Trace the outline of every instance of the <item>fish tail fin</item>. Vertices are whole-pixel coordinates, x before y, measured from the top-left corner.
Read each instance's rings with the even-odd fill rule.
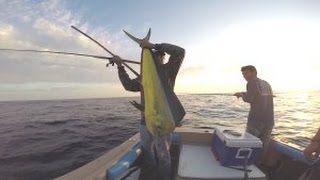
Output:
[[[126,35],[131,39],[140,45],[143,40],[149,40],[151,36],[151,28],[149,28],[147,35],[142,39],[140,39],[134,36],[127,32],[128,31],[123,30]]]

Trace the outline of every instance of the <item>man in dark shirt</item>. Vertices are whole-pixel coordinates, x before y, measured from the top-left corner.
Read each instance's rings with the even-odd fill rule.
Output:
[[[111,61],[117,64],[118,68],[118,75],[121,82],[124,87],[127,91],[137,92],[141,92],[141,105],[135,102],[131,102],[134,106],[141,110],[141,116],[140,135],[143,151],[145,164],[147,164],[146,166],[153,168],[158,165],[163,166],[165,170],[167,175],[162,179],[168,179],[171,175],[171,169],[171,165],[168,165],[168,159],[166,157],[167,161],[162,161],[161,157],[157,158],[158,163],[156,163],[156,158],[153,151],[152,144],[154,142],[154,138],[151,134],[146,127],[145,117],[143,112],[144,106],[144,95],[143,88],[141,84],[141,77],[131,79],[127,73],[122,65],[122,61],[120,57],[115,56]],[[185,54],[185,50],[183,48],[173,45],[165,43],[159,44],[153,44],[147,41],[144,41],[139,45],[143,48],[148,48],[153,50],[155,60],[159,61],[164,72],[163,74],[165,81],[172,90],[174,89],[175,81],[177,74],[179,70]],[[162,139],[166,142],[160,142],[165,146],[161,150],[161,154],[157,156],[161,156],[162,154],[166,154],[166,156],[169,156],[169,162],[170,160],[170,155],[169,151],[170,141],[170,134],[166,137]],[[167,63],[164,62],[165,54],[170,55],[169,59]],[[162,171],[161,168],[160,166],[160,171]]]
[[[257,77],[257,71],[255,67],[251,65],[241,67],[242,74],[247,82],[246,88],[247,92],[238,92],[233,95],[240,97],[246,102],[250,104],[250,110],[247,123],[246,131],[251,134],[257,137],[262,141],[263,145],[262,153],[262,157],[264,156],[268,147],[270,140],[272,131],[274,124],[273,96],[272,89],[269,83]]]

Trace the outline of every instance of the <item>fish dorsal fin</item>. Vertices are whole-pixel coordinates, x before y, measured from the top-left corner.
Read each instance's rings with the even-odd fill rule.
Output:
[[[149,28],[147,35],[142,39],[140,39],[134,36],[127,32],[128,31],[123,30],[126,35],[134,41],[140,45],[143,40],[148,40],[149,41],[151,34],[151,28]]]

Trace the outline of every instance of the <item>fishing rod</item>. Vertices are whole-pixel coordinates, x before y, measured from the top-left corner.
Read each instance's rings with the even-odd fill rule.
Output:
[[[79,29],[72,25],[71,24],[71,28],[75,29],[77,31],[85,36],[94,42],[110,54],[114,57],[115,56],[117,56],[109,50],[97,41],[85,33],[83,32]],[[130,70],[138,77],[140,77],[140,74],[138,73],[133,69],[125,62],[122,62],[123,64],[124,65]],[[112,65],[115,63],[111,63]],[[107,65],[108,67],[108,64]]]
[[[196,93],[193,95],[203,95],[206,96],[204,95],[217,96],[236,96],[234,94],[228,93]]]
[[[237,96],[233,93],[206,93],[200,94],[202,93],[198,94],[194,94],[197,95],[205,95],[220,96]],[[276,97],[276,95],[271,95],[274,97]]]
[[[72,55],[77,56],[88,57],[102,59],[106,59],[110,60],[114,57],[109,57],[94,55],[90,54],[78,53],[71,52],[55,51],[43,50],[39,50],[21,49],[16,49],[4,48],[0,48],[0,51],[9,51],[26,52],[30,52],[47,53],[55,54]],[[124,62],[135,64],[140,64],[140,62],[138,62],[130,60],[122,59],[123,63]]]

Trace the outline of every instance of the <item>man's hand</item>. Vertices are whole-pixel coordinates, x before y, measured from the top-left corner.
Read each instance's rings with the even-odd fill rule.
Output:
[[[243,92],[238,92],[233,95],[236,96],[238,98],[242,97],[246,94]]]
[[[118,65],[116,66],[121,66],[122,64],[122,59],[118,56],[114,56],[113,58],[109,60],[111,64],[115,64],[114,63]]]
[[[143,106],[135,101],[130,101],[130,102],[134,107],[143,112],[144,112],[144,106]]]

